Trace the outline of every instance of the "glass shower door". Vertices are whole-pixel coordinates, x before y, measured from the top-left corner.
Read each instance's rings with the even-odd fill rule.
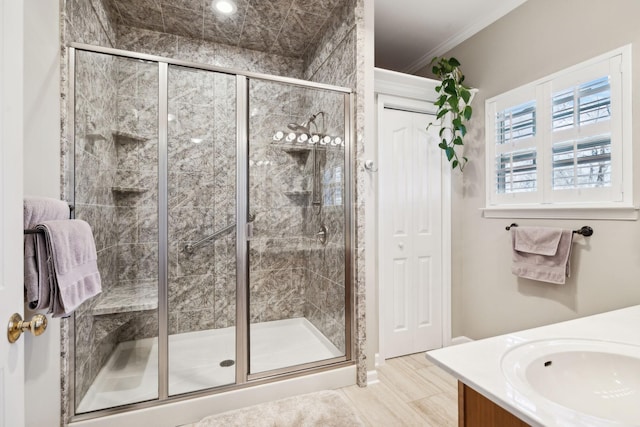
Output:
[[[347,360],[349,356],[351,299],[349,291],[350,239],[348,136],[351,97],[345,88],[311,87],[305,82],[227,74],[181,62],[150,61],[152,57],[94,52],[72,48],[74,151],[67,156],[77,218],[88,221],[94,232],[104,292],[77,309],[73,329],[73,396],[75,415],[153,400],[163,401],[180,394],[236,384]]]
[[[249,80],[249,99],[248,220],[253,232],[249,242],[249,373],[252,378],[314,366],[321,361],[328,363],[344,359],[346,352],[345,309],[346,305],[345,284],[345,95],[342,93],[254,79]]]
[[[236,189],[236,97],[235,76],[203,70],[171,65],[168,69],[168,268],[169,395],[178,394],[235,383],[236,249],[235,243]]]
[[[73,79],[75,107],[73,172],[75,217],[89,222],[94,234],[102,283],[102,293],[79,307],[74,316],[74,353],[75,375],[74,390],[76,414],[158,398],[158,72],[157,63],[112,56],[93,52],[77,51],[75,58]]]

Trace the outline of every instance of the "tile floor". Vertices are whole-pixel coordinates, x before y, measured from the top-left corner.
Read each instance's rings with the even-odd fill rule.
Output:
[[[385,364],[378,368],[379,383],[363,388],[352,386],[340,390],[353,406],[365,425],[373,427],[414,426],[437,427],[457,427],[457,382],[453,377],[426,360],[424,353],[410,355],[387,360]]]

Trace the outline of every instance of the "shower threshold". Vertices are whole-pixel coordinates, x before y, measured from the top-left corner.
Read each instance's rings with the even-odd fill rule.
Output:
[[[157,398],[158,384],[158,360],[157,338],[148,338],[119,343],[79,404],[76,413],[83,413]],[[235,365],[221,366],[221,362],[235,361],[235,327],[169,335],[169,395],[175,395],[235,383]],[[256,373],[328,359],[344,355],[306,318],[295,318],[275,321],[251,324],[251,372]]]

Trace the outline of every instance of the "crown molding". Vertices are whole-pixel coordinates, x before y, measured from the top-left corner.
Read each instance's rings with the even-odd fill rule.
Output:
[[[471,24],[465,27],[426,53],[418,59],[406,67],[403,72],[412,74],[429,64],[434,56],[439,56],[449,51],[469,38],[490,25],[508,13],[525,3],[528,0],[514,0],[511,2],[507,3],[502,7],[498,8],[483,16]]]

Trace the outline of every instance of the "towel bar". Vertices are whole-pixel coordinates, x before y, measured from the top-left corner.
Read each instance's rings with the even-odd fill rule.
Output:
[[[582,235],[586,237],[593,235],[593,228],[589,226],[584,226],[579,229],[573,231],[574,234],[578,234]],[[512,227],[518,227],[518,223],[513,223],[505,228],[508,232]]]

